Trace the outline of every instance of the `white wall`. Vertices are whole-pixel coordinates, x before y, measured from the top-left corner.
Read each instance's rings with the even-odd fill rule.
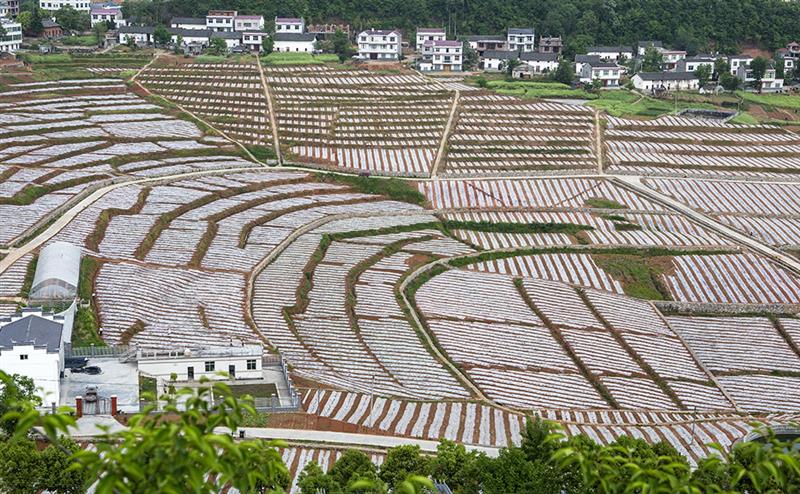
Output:
[[[46,406],[53,402],[60,403],[60,386],[61,358],[60,353],[49,353],[43,348],[35,348],[31,345],[13,346],[13,349],[0,351],[0,369],[9,374],[19,374],[32,378],[37,388],[37,393],[42,399],[42,404]],[[21,360],[21,355],[27,355],[27,360]]]
[[[138,367],[139,371],[154,377],[169,380],[172,373],[177,374],[177,381],[188,380],[188,367],[194,367],[194,379],[198,381],[202,375],[212,379],[226,379],[215,372],[229,372],[229,365],[235,365],[235,373],[236,379],[258,379],[262,377],[262,361],[260,356],[248,356],[246,357],[202,357],[151,359],[143,359],[138,361]],[[216,370],[209,372],[205,372],[205,365],[206,361],[214,361]],[[256,360],[256,370],[247,370],[247,360]]]
[[[91,0],[40,0],[39,5],[41,9],[54,11],[66,6],[70,6],[75,9],[80,11],[87,12],[91,10]]]
[[[283,41],[275,40],[273,50],[277,52],[303,52],[312,53],[314,50],[314,41]]]

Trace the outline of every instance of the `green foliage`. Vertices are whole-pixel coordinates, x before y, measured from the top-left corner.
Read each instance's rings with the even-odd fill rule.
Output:
[[[432,479],[446,482],[451,489],[456,493],[477,489],[477,482],[471,472],[478,457],[476,452],[467,452],[465,446],[442,438],[437,448],[437,452],[430,463],[430,475]]]
[[[270,160],[275,160],[277,157],[274,150],[271,147],[265,146],[247,145],[246,147],[251,154],[258,160],[263,162]]]
[[[755,94],[741,91],[735,94],[745,101],[769,107],[773,107],[794,110],[800,110],[800,97],[782,94]]]
[[[514,70],[523,63],[517,58],[512,58],[502,62],[500,66],[500,70],[505,73],[506,77],[511,78]]]
[[[30,31],[33,15],[31,11],[21,11],[17,16],[16,20],[21,26],[23,33],[29,33]]]
[[[38,262],[38,256],[37,256],[30,260],[26,268],[26,273],[22,285],[18,294],[18,297],[26,299],[29,295],[32,287],[33,280]]]
[[[722,73],[719,77],[719,82],[725,90],[732,91],[736,91],[740,86],[740,80],[736,77],[727,71]]]
[[[661,284],[660,277],[664,271],[660,268],[660,264],[649,258],[629,255],[612,255],[594,254],[593,258],[597,265],[615,279],[620,281],[626,294],[633,297],[650,300],[666,300],[670,299],[669,291]]]
[[[340,61],[336,54],[320,54],[316,55],[304,52],[274,52],[261,58],[263,63],[275,65],[306,65],[321,64]]]
[[[370,492],[382,488],[382,484],[378,477],[377,468],[366,454],[360,451],[354,450],[347,450],[336,462],[330,470],[329,475],[332,480],[348,492],[352,492],[351,485],[361,480],[367,480],[373,483],[372,489],[358,490],[361,492]]]
[[[24,494],[35,494],[39,491],[37,473],[42,471],[42,460],[34,443],[26,438],[6,442],[0,450],[0,491],[9,493]]]
[[[100,46],[102,45],[106,34],[109,29],[108,24],[101,22],[96,24],[92,27],[93,37],[97,45]]]
[[[553,79],[558,82],[565,84],[571,84],[575,76],[574,68],[572,63],[567,60],[562,60],[559,64],[556,70],[553,75]]]
[[[422,475],[426,477],[430,474],[430,460],[426,457],[422,456],[420,447],[416,445],[405,445],[390,449],[386,458],[380,469],[380,478],[388,486],[393,487],[397,486],[411,474]]]
[[[712,67],[706,64],[702,64],[693,72],[698,79],[700,88],[704,86],[708,83],[711,78],[712,72]]]
[[[171,41],[171,34],[164,25],[159,25],[155,27],[153,34],[153,39],[157,47],[158,46],[163,46],[167,44]],[[228,47],[223,47],[225,51],[221,52],[224,54]],[[213,38],[211,44],[213,45],[216,38]],[[223,45],[226,43],[222,39]]]
[[[645,51],[644,57],[642,62],[641,71],[646,72],[655,72],[660,71],[663,61],[663,57],[662,53],[652,46],[648,46]]]
[[[224,56],[228,50],[226,42],[223,38],[216,37],[212,37],[211,41],[205,51],[205,54],[213,56]]]
[[[325,473],[316,462],[310,462],[304,468],[298,476],[298,484],[301,494],[317,494],[321,492],[328,494],[342,494],[343,490],[339,483],[331,476]]]
[[[750,68],[752,72],[752,76],[760,85],[760,82],[763,78],[766,72],[768,65],[768,61],[764,57],[758,56],[753,59],[750,63]]]
[[[426,201],[425,196],[416,189],[414,185],[402,180],[394,178],[381,178],[321,173],[316,173],[316,179],[323,182],[333,182],[351,186],[360,192],[368,194],[383,195],[395,200],[414,204],[423,205]]]
[[[591,208],[604,209],[626,209],[628,207],[614,200],[603,198],[589,198],[584,201],[586,205]]]
[[[593,227],[585,225],[580,225],[569,223],[557,223],[553,222],[541,223],[514,223],[482,221],[466,221],[446,220],[441,223],[448,230],[462,229],[474,231],[502,233],[524,234],[539,233],[563,233],[573,235],[581,231],[592,231]]]
[[[468,43],[464,43],[462,53],[462,65],[464,70],[474,70],[478,65],[479,59],[477,51],[472,48]],[[479,87],[481,87],[479,83]]]
[[[261,51],[263,55],[268,55],[273,53],[274,47],[274,39],[270,36],[265,36],[262,41]]]
[[[79,11],[69,6],[65,6],[55,12],[55,20],[64,30],[75,31],[80,31],[82,32],[88,30],[90,26],[90,17],[88,12]]]
[[[0,428],[5,435],[12,435],[17,424],[16,418],[6,416],[11,412],[19,411],[20,404],[25,403],[29,403],[35,406],[41,405],[41,400],[36,393],[35,384],[31,378],[17,374],[8,375],[0,370]]]
[[[94,288],[94,281],[97,275],[99,268],[99,263],[96,259],[89,256],[84,256],[81,261],[78,294],[78,298],[82,301],[90,303],[88,307],[79,306],[76,312],[73,324],[72,344],[77,347],[93,345],[98,346],[105,346],[105,342],[100,338],[98,331],[99,327],[98,318],[96,314],[92,296]]]
[[[760,122],[752,115],[744,112],[739,112],[736,116],[729,120],[729,123],[738,124],[755,125]]]
[[[333,51],[338,57],[339,61],[343,62],[351,58],[356,53],[349,39],[347,34],[342,31],[337,29],[331,38],[331,43]]]
[[[90,35],[72,36],[66,36],[61,38],[60,42],[67,46],[96,46],[98,42],[95,34]]]
[[[481,88],[488,88],[489,86],[489,82],[485,77],[481,75],[482,76],[478,76],[475,80],[476,85]]]
[[[39,489],[62,494],[77,494],[85,492],[85,486],[87,482],[86,473],[82,469],[73,467],[73,455],[80,450],[80,446],[71,439],[62,437],[39,453],[42,468],[38,473],[38,485]]]

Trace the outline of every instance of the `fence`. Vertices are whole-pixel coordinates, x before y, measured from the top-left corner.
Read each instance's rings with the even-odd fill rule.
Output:
[[[129,346],[100,346],[78,347],[74,347],[70,344],[65,344],[65,357],[125,357],[133,353],[135,354],[136,349]]]

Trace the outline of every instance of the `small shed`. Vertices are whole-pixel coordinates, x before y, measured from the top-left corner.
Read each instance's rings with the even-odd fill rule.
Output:
[[[81,249],[67,242],[54,242],[49,244],[40,252],[29,298],[32,301],[40,302],[69,300],[76,297],[80,274]]]

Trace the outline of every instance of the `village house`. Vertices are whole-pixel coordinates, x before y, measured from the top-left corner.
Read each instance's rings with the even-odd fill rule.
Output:
[[[560,54],[563,48],[563,43],[561,37],[547,37],[541,36],[537,50],[540,53],[553,53]]]
[[[433,41],[425,41],[425,54],[423,60],[419,65],[420,70],[425,71],[450,72],[458,72],[462,71],[463,57],[463,42],[450,40],[435,40]]]
[[[174,28],[169,28],[172,43],[176,44],[181,43],[181,48],[190,53],[196,53],[201,51],[209,45],[213,32],[209,30],[186,29]]]
[[[43,404],[60,403],[60,379],[64,370],[64,357],[65,345],[70,343],[74,316],[75,304],[66,311],[59,314],[45,312],[40,308],[25,308],[18,312],[0,320],[0,369],[9,374],[19,374],[32,379]]]
[[[237,380],[262,379],[262,363],[263,347],[259,345],[198,348],[175,350],[141,349],[137,351],[136,360],[139,372],[162,382],[169,382],[174,374],[177,382],[195,381],[204,378],[212,380],[222,380],[233,379]],[[228,374],[222,376],[220,372]]]
[[[63,36],[63,31],[60,25],[54,21],[50,19],[43,19],[42,22],[43,29],[42,33],[42,37],[49,39],[55,39],[59,38]]]
[[[769,61],[764,74],[761,79],[759,89],[763,92],[780,92],[783,88],[783,79],[777,78],[774,62]],[[739,63],[735,76],[745,84],[754,84],[756,81],[749,63]]]
[[[123,26],[118,28],[118,42],[121,44],[127,44],[131,40],[137,45],[142,46],[146,46],[153,43],[153,35],[155,28],[151,26]]]
[[[174,17],[170,20],[170,27],[175,29],[196,30],[207,30],[206,22],[205,18]]]
[[[700,54],[693,57],[689,57],[678,61],[676,68],[676,72],[687,72],[692,73],[702,66],[705,65],[709,66],[713,72],[716,59],[715,56],[707,54]]]
[[[791,42],[787,44],[786,49],[789,55],[795,58],[800,58],[800,43],[796,42]]]
[[[121,6],[117,6],[112,4],[108,5],[101,5],[95,4],[91,7],[90,14],[90,18],[91,26],[101,23],[112,23],[116,27],[126,26],[126,22],[123,16]]]
[[[5,17],[9,19],[16,19],[16,17],[20,12],[19,0],[0,0],[0,17]]]
[[[535,36],[533,28],[508,28],[507,37],[507,46],[509,51],[524,52],[535,52]]]
[[[647,40],[645,41],[639,41],[637,45],[637,56],[642,57],[644,56],[648,48],[653,48],[660,52],[664,51],[663,44],[661,41],[651,40]]]
[[[576,74],[580,74],[581,71],[584,64],[589,63],[597,63],[601,62],[600,56],[595,55],[576,54],[574,61],[575,68],[574,70]]]
[[[640,72],[633,76],[631,80],[634,86],[638,90],[653,93],[678,90],[682,91],[695,90],[699,89],[699,80],[693,72],[680,71],[682,72]]]
[[[747,68],[752,61],[753,57],[746,55],[734,55],[726,57],[730,68],[730,73],[735,76],[738,76],[739,68],[743,66]]]
[[[663,70],[671,71],[676,70],[678,63],[682,60],[686,58],[687,52],[683,50],[661,50],[660,52],[662,56],[662,66]]]
[[[479,58],[483,58],[486,51],[501,51],[506,50],[507,46],[505,37],[501,35],[468,35],[460,37],[460,38],[467,43],[470,48],[476,52]]]
[[[776,60],[783,61],[784,68],[784,72],[788,77],[794,71],[798,60],[793,57],[789,52],[788,48],[780,48],[777,52]]]
[[[619,63],[625,60],[632,60],[634,52],[632,47],[628,46],[596,46],[587,48],[587,54],[598,56],[603,61],[613,61]]]
[[[206,29],[218,32],[235,32],[235,19],[237,15],[237,11],[233,10],[210,10],[206,17]]]
[[[518,52],[507,50],[500,51],[486,51],[481,63],[481,68],[486,71],[502,71],[507,61],[515,59],[530,67],[533,74],[541,74],[550,72],[556,70],[558,66],[558,55],[554,53]]]
[[[598,62],[587,62],[583,64],[579,76],[580,82],[587,84],[591,84],[599,80],[603,88],[619,89],[620,85],[620,81],[621,75],[625,72],[624,68],[613,62],[600,61]]]
[[[39,8],[50,11],[56,11],[65,7],[71,7],[76,10],[87,13],[90,12],[92,2],[89,0],[39,0]]]
[[[372,29],[361,32],[357,37],[358,49],[358,58],[362,60],[397,61],[400,59],[402,51],[402,36],[399,31],[393,30],[377,30]]]
[[[265,32],[255,31],[253,32],[246,32],[242,33],[242,44],[248,49],[253,52],[259,52],[262,50],[263,42],[265,38],[269,38],[269,34]]]
[[[416,39],[415,46],[416,50],[424,54],[426,42],[441,41],[446,39],[446,30],[443,28],[418,28],[416,32]]]
[[[0,38],[0,52],[5,53],[15,53],[20,47],[22,39],[22,29],[21,24],[10,19],[6,18],[0,18],[0,23],[6,34]]]
[[[257,15],[236,15],[234,19],[234,31],[238,32],[257,31],[264,31],[265,23],[263,16]]]
[[[316,38],[314,34],[310,33],[296,33],[282,32],[275,34],[273,38],[274,42],[273,47],[274,51],[279,52],[296,52],[313,53],[316,49]]]
[[[306,33],[304,18],[275,17],[274,21],[275,25],[275,34],[284,33]]]

